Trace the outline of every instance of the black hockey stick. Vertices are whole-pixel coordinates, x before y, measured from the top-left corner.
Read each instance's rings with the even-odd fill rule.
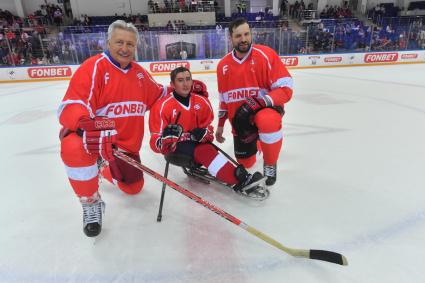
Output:
[[[160,202],[160,204],[157,217],[157,222],[161,222],[162,218],[162,212],[164,199],[165,195],[165,191],[166,183],[163,183],[161,195]],[[169,165],[169,161],[166,162],[165,174],[164,172],[165,177],[169,176],[168,175]],[[177,124],[181,114],[180,110],[177,114],[174,124]],[[180,133],[179,140],[180,138],[182,133]]]
[[[114,155],[118,158],[140,170],[163,183],[167,184],[168,186],[184,195],[194,201],[200,204],[211,211],[224,218],[262,240],[292,256],[320,260],[342,265],[348,265],[347,259],[341,254],[335,252],[324,250],[310,250],[290,248],[283,245],[267,235],[243,222],[239,219],[221,209],[184,188],[147,167],[121,152],[114,150]]]
[[[159,204],[159,209],[157,217],[157,222],[161,222],[162,218],[162,212],[163,204],[164,200],[165,192],[166,183],[163,183],[161,194],[160,205]],[[168,175],[169,165],[169,161],[166,161],[166,165],[164,175],[165,179]]]

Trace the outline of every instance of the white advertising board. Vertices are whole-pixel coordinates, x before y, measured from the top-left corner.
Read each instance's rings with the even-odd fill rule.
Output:
[[[352,53],[322,54],[314,54],[287,56],[280,56],[283,63],[290,69],[354,66],[419,63],[425,63],[425,51],[406,51],[384,52]],[[0,68],[0,83],[11,82],[41,81],[50,80],[68,80],[80,65],[57,65],[55,66],[38,66],[16,67],[6,67]],[[168,75],[175,68],[181,66],[188,67],[194,74],[209,73],[215,73],[219,59],[204,59],[200,60],[189,60],[185,61],[179,60],[171,61],[139,62],[139,64],[149,71],[153,76],[164,75]]]

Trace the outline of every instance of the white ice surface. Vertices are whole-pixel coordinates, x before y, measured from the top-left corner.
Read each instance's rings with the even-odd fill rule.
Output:
[[[53,82],[0,84],[0,168],[1,186],[0,209],[0,282],[162,282],[209,283],[352,282],[425,282],[425,64],[395,66],[294,70],[295,89],[292,101],[287,104],[284,120],[284,144],[278,164],[278,179],[269,199],[261,203],[249,201],[219,187],[203,185],[186,177],[179,168],[171,167],[171,179],[285,245],[293,248],[334,250],[348,257],[349,266],[344,267],[320,261],[294,258],[262,241],[171,189],[167,189],[162,223],[156,223],[161,183],[145,175],[145,187],[140,195],[128,196],[104,181],[101,185],[101,193],[106,205],[103,231],[95,242],[83,235],[81,206],[70,187],[60,157],[56,111],[69,82]],[[151,152],[146,134],[141,152],[144,164],[162,173],[165,163],[162,157]],[[194,75],[207,82],[213,107],[218,104],[215,75]],[[221,147],[232,154],[231,137]],[[168,77],[156,77],[159,82],[168,83]],[[261,161],[254,169],[263,168]],[[224,130],[229,135],[229,123]]]

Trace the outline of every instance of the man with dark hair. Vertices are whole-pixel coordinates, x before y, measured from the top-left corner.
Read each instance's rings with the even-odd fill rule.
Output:
[[[276,52],[269,47],[252,43],[251,30],[245,18],[238,18],[229,24],[230,38],[234,49],[221,60],[217,67],[217,77],[220,102],[219,107],[219,121],[216,133],[216,138],[221,144],[224,140],[223,129],[226,119],[229,119],[232,125],[232,131],[234,138],[234,149],[237,160],[247,168],[252,167],[256,161],[257,144],[260,146],[263,153],[264,167],[264,174],[267,178],[266,185],[273,185],[276,181],[277,163],[283,140],[282,129],[282,117],[284,113],[284,105],[292,98],[292,79]]]
[[[170,95],[159,100],[151,110],[149,120],[149,124],[151,135],[150,143],[151,149],[155,152],[165,154],[169,159],[172,154],[174,159],[180,158],[193,161],[194,164],[207,168],[209,174],[218,180],[226,184],[235,191],[249,197],[258,196],[258,190],[263,190],[257,185],[263,182],[263,177],[261,173],[257,172],[253,174],[249,174],[242,165],[236,166],[211,143],[214,138],[213,127],[210,125],[213,120],[213,111],[209,101],[205,94],[207,90],[199,91],[199,80],[194,87],[191,73],[186,67],[178,67],[172,71],[170,75],[171,81],[171,86],[175,89]]]

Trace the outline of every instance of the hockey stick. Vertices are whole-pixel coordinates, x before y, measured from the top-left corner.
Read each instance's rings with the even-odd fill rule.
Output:
[[[166,183],[163,183],[162,189],[161,193],[160,204],[157,217],[157,222],[161,222],[162,218],[162,212],[163,204],[164,200],[165,192]],[[166,161],[166,165],[164,175],[164,176],[166,179],[168,175],[169,165],[169,161]]]
[[[160,201],[160,205],[158,210],[157,221],[157,222],[161,222],[162,218],[162,212],[164,199],[165,195],[165,191],[166,183],[163,183],[161,195]],[[169,163],[167,160],[164,176],[165,174],[165,178],[167,178],[168,175]],[[177,114],[174,124],[177,124],[181,114],[180,110]],[[178,139],[179,140],[182,134],[181,132]]]
[[[211,211],[224,218],[262,240],[292,256],[320,260],[342,265],[348,265],[347,259],[342,255],[335,252],[323,250],[312,250],[296,249],[287,247],[278,242],[267,235],[243,222],[237,218],[228,213],[191,192],[154,171],[121,152],[114,150],[114,155],[118,158],[153,177],[161,182],[166,184],[170,187],[196,202],[202,205]]]

